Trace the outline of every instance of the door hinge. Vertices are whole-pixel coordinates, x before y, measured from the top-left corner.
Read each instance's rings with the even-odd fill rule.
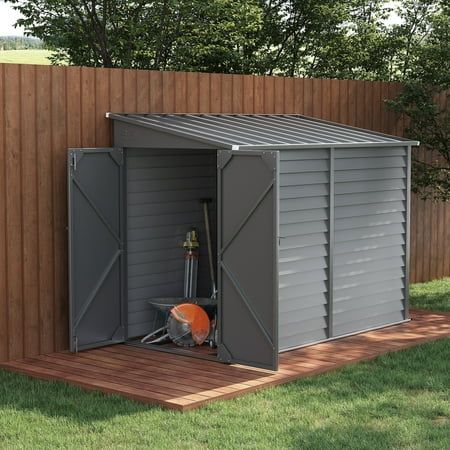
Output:
[[[77,156],[75,152],[71,153],[71,160],[70,164],[74,172],[75,171],[77,170]]]

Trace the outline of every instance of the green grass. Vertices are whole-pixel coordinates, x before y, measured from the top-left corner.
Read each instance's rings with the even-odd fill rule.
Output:
[[[446,278],[426,283],[424,283],[411,285],[410,290],[410,299],[411,307],[439,311],[450,311],[450,278]]]
[[[0,51],[0,63],[32,64],[43,65],[49,65],[51,61],[47,58],[53,53],[51,51],[47,50],[31,49],[33,50],[4,50]]]
[[[0,371],[0,448],[119,448],[198,449],[246,448],[257,449],[297,448],[306,449],[450,449],[450,338],[407,350],[382,356],[373,361],[351,365],[337,371],[269,389],[233,400],[215,403],[205,408],[187,413],[171,412],[143,405],[117,397],[85,392],[62,383],[43,382]],[[444,281],[412,286],[411,298],[413,306],[450,310],[450,278]]]

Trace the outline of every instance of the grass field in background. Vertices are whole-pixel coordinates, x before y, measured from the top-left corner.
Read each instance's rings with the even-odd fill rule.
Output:
[[[228,401],[217,402],[199,410],[185,413],[167,411],[133,402],[120,397],[84,391],[60,382],[42,382],[19,375],[0,371],[0,448],[125,448],[190,449],[280,449],[295,448],[324,450],[333,449],[359,450],[370,449],[450,449],[450,339],[444,339],[395,353],[384,355],[372,361],[354,364],[326,374],[300,380]],[[411,286],[411,302],[414,307],[450,311],[450,279]]]
[[[4,50],[0,51],[0,63],[32,64],[43,65],[49,65],[51,61],[47,58],[53,53],[48,50],[32,49],[29,50]]]

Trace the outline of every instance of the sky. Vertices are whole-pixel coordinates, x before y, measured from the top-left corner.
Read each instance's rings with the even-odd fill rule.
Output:
[[[20,16],[19,13],[14,10],[10,4],[7,4],[0,0],[0,36],[23,36],[24,32],[23,28],[14,28],[14,24]],[[394,23],[398,22],[398,17],[392,16],[388,22]],[[392,1],[391,4],[394,5],[399,1]]]
[[[20,16],[12,7],[10,4],[6,4],[2,1],[0,1],[0,36],[23,36],[24,30],[20,28],[14,28],[14,24]]]

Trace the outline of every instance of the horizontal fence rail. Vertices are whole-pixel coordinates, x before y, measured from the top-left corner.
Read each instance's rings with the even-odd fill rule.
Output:
[[[383,99],[396,97],[402,86],[396,83],[344,80],[310,79],[196,73],[183,73],[114,69],[0,64],[0,322],[0,362],[68,348],[67,216],[66,185],[66,151],[68,147],[102,147],[111,145],[111,128],[104,112],[247,113],[297,113],[397,135],[402,135],[404,124],[391,112],[385,110]],[[412,210],[411,257],[411,281],[422,281],[450,275],[450,206],[421,201],[414,197]]]

